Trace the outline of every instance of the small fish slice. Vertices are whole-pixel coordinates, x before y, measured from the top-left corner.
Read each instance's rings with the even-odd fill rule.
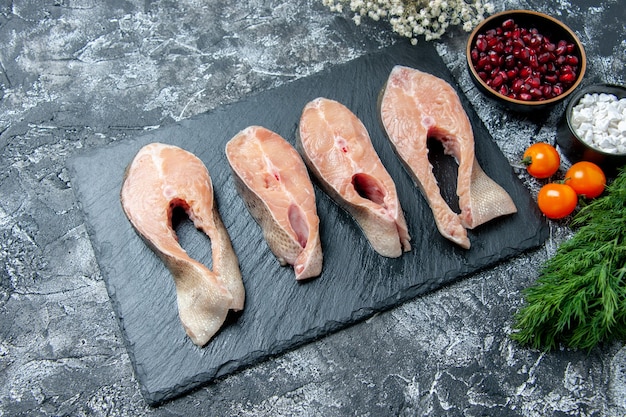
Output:
[[[391,144],[418,186],[431,208],[439,232],[446,238],[464,248],[471,248],[466,229],[472,229],[495,218],[517,212],[516,206],[506,191],[484,173],[475,157],[474,138],[471,124],[454,89],[445,81],[433,75],[409,67],[396,66],[392,70],[378,100],[381,120]],[[428,157],[427,141],[430,136],[442,142],[445,154],[454,156],[458,163],[457,182],[457,192],[461,214],[455,213],[442,197]]]
[[[306,105],[300,119],[297,143],[306,164],[329,196],[342,207],[354,218],[375,251],[384,256],[394,258],[411,249],[409,233],[393,180],[378,157],[365,126],[349,109],[339,102],[324,98],[317,98]]]
[[[223,325],[229,310],[242,310],[245,302],[245,293],[237,257],[214,202],[212,182],[205,165],[193,154],[175,146],[152,142],[140,149],[126,171],[120,197],[123,210],[136,231],[148,245],[163,261],[173,276],[176,288],[179,317],[187,334],[196,345],[204,347]],[[178,207],[183,208],[196,227],[204,232],[211,241],[213,271],[190,257],[180,245],[172,225],[173,210]]]
[[[320,276],[322,269],[323,259],[314,189],[302,159],[292,145],[279,135],[261,126],[251,126],[236,134],[226,145],[226,155],[234,175],[236,187],[252,216],[260,226],[267,244],[282,266],[293,265],[296,280],[304,280]]]

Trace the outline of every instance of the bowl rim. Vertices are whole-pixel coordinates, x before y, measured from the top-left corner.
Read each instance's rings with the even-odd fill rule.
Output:
[[[541,107],[561,101],[571,94],[580,84],[584,77],[586,71],[587,61],[585,50],[583,45],[575,32],[564,23],[557,19],[551,16],[541,12],[531,10],[519,9],[511,9],[502,11],[491,15],[476,25],[468,38],[466,46],[466,59],[471,74],[473,78],[498,99],[505,101],[509,103],[530,108],[535,107]],[[504,16],[511,15],[520,14],[533,16],[547,20],[561,28],[571,36],[579,51],[581,59],[579,73],[577,79],[568,90],[560,95],[547,100],[535,101],[526,101],[515,99],[501,94],[490,87],[480,78],[471,60],[471,52],[473,41],[479,33],[489,23]]]
[[[600,90],[608,88],[622,90],[623,90],[626,95],[626,86],[612,83],[593,83],[583,87],[573,95],[571,97],[565,109],[565,113],[564,114],[566,123],[570,134],[574,136],[580,145],[603,156],[611,158],[622,158],[626,157],[626,153],[613,153],[604,151],[589,144],[578,135],[571,124],[571,113],[573,108],[586,93],[604,93],[613,94]]]

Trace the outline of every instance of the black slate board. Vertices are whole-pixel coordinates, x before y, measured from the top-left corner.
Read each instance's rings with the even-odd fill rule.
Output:
[[[83,208],[96,255],[107,285],[143,395],[150,404],[158,404],[222,376],[330,333],[540,244],[547,238],[547,227],[528,192],[515,175],[497,146],[463,94],[459,92],[475,130],[477,157],[484,170],[510,193],[519,210],[517,214],[495,220],[469,233],[472,247],[468,252],[440,237],[425,201],[393,153],[380,127],[376,111],[377,96],[394,64],[403,64],[434,74],[457,86],[432,44],[411,45],[403,41],[391,47],[319,73],[168,127],[155,130],[133,140],[92,151],[70,161],[73,184]],[[281,267],[269,251],[259,228],[236,193],[224,152],[225,143],[241,129],[254,124],[262,125],[278,133],[293,144],[300,113],[305,104],[320,95],[342,102],[363,121],[383,162],[396,182],[412,239],[413,250],[397,259],[382,258],[373,251],[352,219],[316,187],[317,200],[325,258],[322,276],[306,283],[296,283],[291,267]],[[162,263],[133,231],[120,206],[119,195],[124,170],[140,147],[154,141],[175,144],[196,154],[205,162],[213,179],[216,201],[239,258],[247,295],[245,312],[231,317],[220,333],[205,348],[197,348],[186,336],[178,320],[173,280]],[[210,250],[207,238],[186,220],[177,229],[182,244],[193,257],[210,265]],[[446,197],[454,201],[455,163],[432,147],[432,161]]]

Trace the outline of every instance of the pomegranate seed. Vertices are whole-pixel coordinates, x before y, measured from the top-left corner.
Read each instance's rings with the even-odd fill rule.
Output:
[[[511,79],[517,76],[518,72],[518,70],[517,68],[513,68],[506,71],[506,73],[508,78]]]
[[[541,90],[543,94],[544,97],[552,97],[552,87],[549,85],[543,85],[541,88]]]
[[[497,88],[501,86],[503,84],[504,80],[502,76],[498,74],[490,81],[492,81],[491,84],[492,87]]]
[[[544,52],[537,56],[539,63],[545,64],[550,61],[552,60],[552,54],[549,52]]]
[[[487,42],[484,38],[479,35],[476,42],[476,46],[479,51],[484,52],[487,50]]]
[[[496,66],[499,65],[500,59],[501,58],[499,54],[496,52],[492,50],[493,51],[489,51],[488,56],[491,63]]]
[[[568,43],[567,46],[567,53],[571,54],[572,53],[575,51],[575,45],[572,43]]]
[[[505,67],[510,68],[511,68],[515,67],[516,61],[514,56],[512,55],[507,55],[504,59],[504,63]]]
[[[564,73],[559,76],[559,81],[563,83],[570,83],[574,81],[575,81],[575,74],[571,73]]]
[[[522,67],[519,72],[520,77],[526,78],[532,75],[532,70],[530,67],[524,66],[526,67]]]
[[[519,99],[525,101],[531,101],[533,97],[532,96],[531,94],[527,93],[520,93],[518,96]]]
[[[536,88],[540,87],[541,83],[541,81],[539,77],[529,77],[527,80],[527,82],[531,87]]]
[[[521,49],[519,54],[519,58],[523,60],[528,60],[531,55],[530,50],[530,49],[531,48],[525,47]]]
[[[554,85],[552,89],[554,96],[557,96],[562,94],[564,90],[563,90],[562,86],[558,85]]]
[[[514,19],[508,19],[504,21],[501,26],[505,29],[512,29],[516,26],[515,25]]]
[[[477,48],[473,48],[471,51],[470,56],[471,54],[471,59],[474,64],[478,61],[479,55],[478,49]]]
[[[535,34],[531,37],[530,42],[530,46],[535,49],[539,48],[543,41],[543,36],[539,34]]]
[[[485,55],[479,58],[476,64],[476,68],[479,70],[484,69],[484,68],[489,62],[489,58]]]
[[[566,58],[566,62],[571,65],[578,65],[578,63],[579,61],[577,56],[571,55],[567,55]]]
[[[556,46],[554,43],[548,42],[546,43],[544,43],[543,50],[547,52],[553,52],[556,50]],[[548,39],[544,37],[544,41]]]
[[[559,77],[555,74],[549,74],[544,76],[544,81],[548,82],[546,83],[554,84],[557,82],[558,78]]]

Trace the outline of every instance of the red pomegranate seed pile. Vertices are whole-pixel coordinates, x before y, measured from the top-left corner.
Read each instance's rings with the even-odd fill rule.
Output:
[[[478,34],[470,52],[472,62],[479,76],[489,87],[503,95],[523,101],[538,101],[550,99],[564,93],[576,80],[579,66],[579,59],[575,52],[575,44],[564,40],[553,42],[535,28],[526,28],[518,26],[513,19],[507,19],[500,26]]]

